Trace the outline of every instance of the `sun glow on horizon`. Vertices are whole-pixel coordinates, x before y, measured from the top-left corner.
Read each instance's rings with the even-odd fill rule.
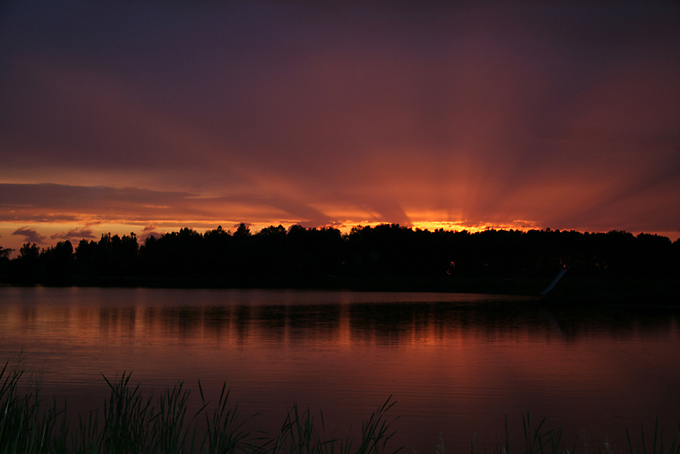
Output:
[[[411,226],[415,229],[427,230],[432,231],[440,229],[451,231],[466,231],[471,233],[475,233],[490,230],[516,230],[525,231],[533,229],[538,229],[542,228],[535,223],[529,221],[519,220],[514,220],[509,223],[475,223],[464,221],[414,221]]]
[[[312,225],[300,220],[275,218],[267,219],[263,217],[250,222],[246,219],[212,219],[172,220],[168,219],[152,220],[124,220],[110,221],[100,220],[65,222],[0,222],[0,247],[13,250],[12,257],[16,257],[24,243],[35,243],[42,248],[52,247],[59,242],[69,240],[75,247],[82,240],[98,242],[102,235],[109,234],[120,236],[134,234],[142,244],[149,236],[156,236],[179,231],[184,228],[192,229],[202,234],[220,227],[232,235],[242,222],[255,234],[268,227],[282,226],[286,231],[295,225],[316,229],[335,228],[345,235],[350,234],[353,228],[372,227],[383,225],[399,225],[405,228],[434,232],[439,229],[456,232],[466,231],[472,234],[489,230],[514,230],[519,231],[542,230],[548,227],[553,227],[557,230],[573,230],[584,233],[589,231],[595,233],[599,231],[580,228],[562,228],[558,226],[543,226],[535,222],[517,219],[507,223],[489,222],[418,220],[405,224],[378,221],[373,219],[335,221],[322,225]],[[672,241],[680,240],[680,231],[629,231],[635,235],[639,233],[648,233],[666,236]],[[602,232],[619,229],[611,228],[598,230]]]

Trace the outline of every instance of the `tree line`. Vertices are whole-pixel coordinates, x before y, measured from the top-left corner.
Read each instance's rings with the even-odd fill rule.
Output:
[[[479,232],[414,229],[393,224],[353,228],[347,235],[337,229],[271,226],[254,233],[243,223],[233,233],[220,227],[201,233],[189,228],[156,236],[150,236],[140,242],[134,233],[124,236],[105,234],[97,241],[83,239],[74,246],[70,241],[62,241],[51,247],[41,248],[33,242],[24,244],[15,258],[10,258],[11,250],[0,247],[0,279],[3,283],[62,285],[77,283],[95,283],[104,278],[148,280],[208,280],[228,286],[250,286],[269,281],[302,285],[320,280],[347,279],[386,279],[517,278],[549,278],[566,266],[570,276],[597,278],[680,278],[680,239],[674,242],[663,236],[648,234],[634,235],[628,232],[587,233],[555,230],[488,230]]]

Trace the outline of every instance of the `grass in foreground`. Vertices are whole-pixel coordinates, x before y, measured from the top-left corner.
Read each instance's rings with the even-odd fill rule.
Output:
[[[225,454],[240,453],[263,454],[376,454],[396,453],[399,449],[388,451],[388,443],[393,435],[386,413],[394,404],[391,397],[363,423],[359,437],[333,438],[326,436],[323,415],[317,420],[309,410],[302,411],[296,405],[290,409],[278,433],[272,434],[248,432],[245,428],[246,419],[240,418],[235,407],[229,406],[229,392],[224,385],[217,402],[211,403],[206,399],[202,386],[198,384],[201,406],[193,415],[188,413],[190,392],[181,383],[157,396],[143,396],[138,385],[130,385],[130,374],[124,373],[116,382],[103,377],[110,389],[110,394],[102,409],[93,410],[85,418],[81,414],[76,425],[69,425],[65,410],[58,410],[55,402],[45,403],[39,393],[38,387],[26,386],[23,370],[9,370],[7,362],[0,371],[0,454],[74,453],[79,454]]]
[[[110,389],[110,394],[102,409],[94,409],[85,417],[80,415],[77,424],[69,425],[65,410],[58,410],[56,402],[44,403],[37,386],[26,386],[23,371],[19,369],[9,370],[7,362],[0,372],[0,454],[214,454],[394,454],[402,449],[388,447],[395,433],[390,427],[392,420],[386,416],[394,404],[391,396],[363,422],[359,436],[342,438],[327,437],[322,412],[317,419],[309,410],[301,410],[295,405],[290,408],[278,434],[255,433],[245,430],[247,420],[239,417],[236,407],[229,406],[229,392],[224,385],[216,403],[208,402],[199,381],[200,408],[194,414],[188,414],[189,391],[181,383],[157,396],[142,396],[138,386],[130,385],[130,374],[123,373],[118,381],[111,381],[104,377]],[[544,429],[545,419],[533,427],[528,414],[523,419],[524,449],[510,446],[506,417],[506,441],[493,449],[493,454],[508,454],[516,452],[526,454],[574,454],[578,451],[576,441],[571,447],[564,444],[560,429]],[[677,436],[665,447],[662,435],[655,424],[650,447],[645,441],[645,431],[641,428],[641,440],[635,447],[628,432],[628,454],[680,454]],[[441,435],[435,454],[448,454]],[[616,454],[607,443],[598,449],[598,454]],[[471,444],[470,454],[487,452]],[[594,454],[584,447],[583,454]]]

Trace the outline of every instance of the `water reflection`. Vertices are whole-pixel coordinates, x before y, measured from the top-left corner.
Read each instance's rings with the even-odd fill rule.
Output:
[[[255,340],[271,342],[334,342],[340,339],[348,339],[352,342],[385,345],[398,345],[423,340],[430,342],[444,342],[469,338],[497,341],[510,340],[519,336],[574,342],[581,337],[602,336],[619,339],[635,336],[657,336],[677,331],[678,313],[674,309],[619,307],[615,308],[549,307],[532,302],[475,302],[457,301],[458,296],[451,296],[452,301],[366,302],[347,302],[335,304],[324,302],[301,304],[244,304],[229,298],[208,304],[177,305],[160,300],[155,305],[120,302],[114,305],[100,304],[72,305],[67,301],[62,304],[0,304],[0,320],[5,330],[49,330],[51,326],[68,327],[74,336],[79,337],[78,330],[98,330],[101,338],[134,338],[138,336],[159,336],[180,341],[221,340],[239,343]]]
[[[680,332],[678,310],[649,308],[546,307],[533,301],[469,295],[264,291],[213,291],[126,289],[26,289],[0,288],[0,356],[7,360],[23,348],[44,372],[45,385],[54,393],[81,400],[84,407],[100,401],[107,390],[101,376],[134,370],[136,378],[149,387],[166,387],[181,379],[218,390],[225,381],[232,387],[239,406],[264,415],[294,402],[323,409],[330,419],[333,412],[340,423],[370,414],[389,394],[395,394],[402,441],[422,452],[431,452],[440,432],[461,442],[452,451],[467,449],[473,433],[486,433],[489,441],[503,428],[504,414],[520,418],[522,411],[551,418],[569,434],[587,428],[598,443],[618,430],[659,417],[673,425],[680,402],[676,379],[680,376]]]

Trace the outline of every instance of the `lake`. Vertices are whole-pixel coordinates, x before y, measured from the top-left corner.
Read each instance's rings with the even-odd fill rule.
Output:
[[[394,416],[395,446],[404,445],[405,451],[433,454],[441,432],[449,452],[469,452],[471,442],[490,450],[503,441],[506,414],[516,452],[524,414],[529,413],[533,423],[546,417],[546,427],[561,427],[566,440],[579,439],[578,449],[594,449],[608,440],[618,452],[627,452],[625,429],[630,428],[635,440],[643,423],[651,435],[656,417],[669,434],[680,423],[680,313],[674,309],[622,307],[547,307],[525,298],[488,295],[422,293],[378,293],[275,290],[201,290],[102,288],[4,288],[0,288],[0,360],[13,362],[23,351],[28,375],[40,383],[42,393],[68,402],[69,413],[101,407],[109,390],[101,374],[111,379],[127,370],[145,392],[157,392],[182,380],[192,389],[198,406],[197,379],[215,399],[224,382],[231,391],[230,401],[244,417],[257,413],[250,423],[262,430],[277,432],[290,405],[322,412],[327,426],[337,427],[337,433],[357,432],[362,422],[390,396],[397,402],[387,415]]]

